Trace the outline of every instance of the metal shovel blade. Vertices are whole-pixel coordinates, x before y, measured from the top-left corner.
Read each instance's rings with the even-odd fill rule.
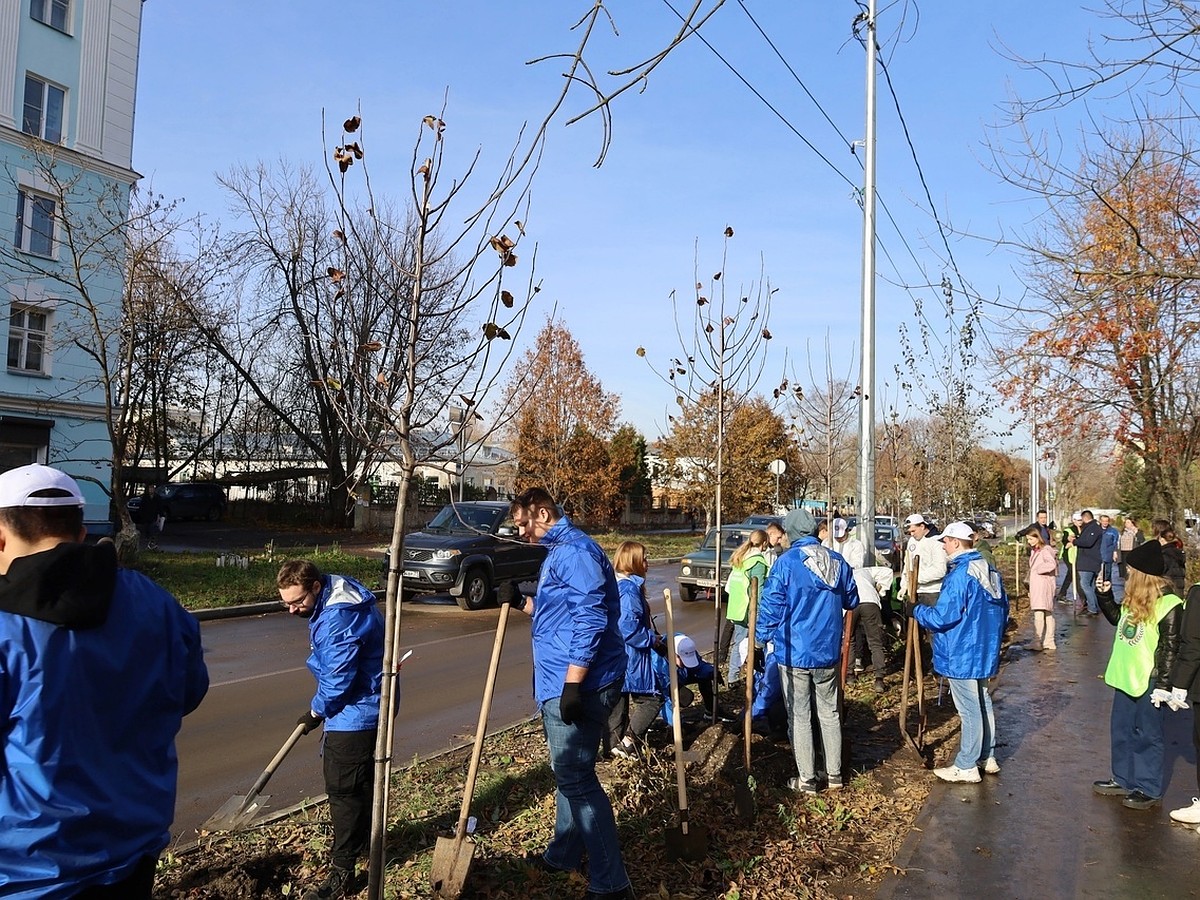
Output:
[[[665,849],[667,858],[672,861],[700,862],[706,858],[708,849],[708,832],[705,827],[684,822],[677,826],[664,830]]]
[[[271,795],[258,794],[252,797],[237,795],[231,797],[207,820],[200,826],[200,830],[210,832],[236,831],[249,824],[265,806]]]
[[[757,814],[754,793],[749,784],[748,776],[744,779],[739,777],[734,786],[734,802],[735,812],[742,821],[750,823],[754,822]]]
[[[435,896],[446,898],[457,898],[461,896],[469,873],[475,851],[475,844],[464,837],[441,837],[436,840],[430,873],[430,881]]]

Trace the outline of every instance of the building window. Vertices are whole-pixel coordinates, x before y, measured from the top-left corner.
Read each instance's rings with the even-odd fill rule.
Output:
[[[70,0],[31,0],[30,5],[31,17],[64,33],[68,30],[67,26],[70,8]]]
[[[65,90],[27,73],[25,80],[25,86],[22,130],[26,133],[39,137],[51,143],[60,143],[62,139],[63,119],[65,104]]]
[[[10,370],[46,374],[46,352],[48,340],[49,312],[38,308],[14,305],[11,310],[9,322],[7,365]]]
[[[20,189],[17,195],[17,211],[14,243],[15,249],[45,257],[54,257],[54,238],[56,202],[51,198]]]

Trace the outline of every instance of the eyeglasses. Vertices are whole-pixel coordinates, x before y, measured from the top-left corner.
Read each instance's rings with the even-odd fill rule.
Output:
[[[291,600],[280,599],[280,604],[285,608],[291,611],[295,609],[303,607],[312,593],[311,591],[305,591],[296,598]]]

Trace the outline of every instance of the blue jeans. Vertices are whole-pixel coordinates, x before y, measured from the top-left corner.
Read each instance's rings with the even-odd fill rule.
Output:
[[[1140,697],[1134,698],[1120,690],[1115,690],[1111,715],[1111,753],[1113,780],[1129,790],[1140,790],[1149,797],[1162,798],[1164,785],[1164,750],[1163,719],[1166,713],[1164,708],[1155,708],[1149,700],[1153,685],[1152,681]]]
[[[742,657],[740,646],[742,640],[748,637],[748,626],[734,623],[732,627],[732,634],[728,657],[727,682],[731,684],[741,679],[741,669],[745,661]]]
[[[585,717],[569,726],[560,718],[558,697],[542,703],[543,725],[557,788],[555,834],[544,854],[545,861],[560,870],[577,870],[581,868],[583,853],[587,853],[590,890],[603,893],[622,890],[631,884],[622,862],[613,810],[595,772],[597,752],[611,712],[620,699],[622,683],[618,682],[598,691],[582,692]]]
[[[803,781],[814,781],[817,775],[814,746],[813,721],[814,704],[824,753],[826,773],[830,776],[840,777],[842,773],[842,749],[841,726],[837,709],[837,677],[835,668],[796,668],[780,665],[781,685],[789,717],[789,733],[799,777]]]
[[[1096,593],[1096,584],[1099,573],[1079,570],[1078,577],[1081,591],[1085,599],[1088,612],[1094,614],[1099,612],[1098,603]]]
[[[973,769],[994,755],[995,739],[995,725],[991,698],[985,679],[952,679],[948,679],[952,698],[961,720],[961,748],[953,763],[960,769]]]

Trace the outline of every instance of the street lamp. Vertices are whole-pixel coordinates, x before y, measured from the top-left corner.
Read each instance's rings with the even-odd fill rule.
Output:
[[[780,476],[786,472],[787,468],[786,462],[781,459],[775,459],[769,465],[769,470],[775,477],[775,506],[777,511],[780,505]]]
[[[457,471],[458,481],[458,502],[464,502],[465,459],[464,432],[465,427],[467,410],[463,407],[451,405],[448,410],[451,429],[454,436],[458,455]]]

